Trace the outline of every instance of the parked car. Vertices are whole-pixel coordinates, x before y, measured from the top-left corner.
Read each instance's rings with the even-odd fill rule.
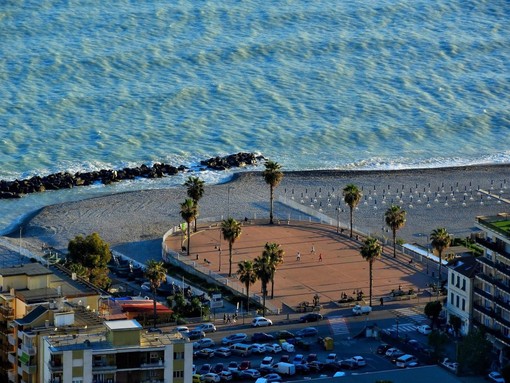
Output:
[[[351,370],[356,369],[359,367],[357,363],[354,359],[350,358],[343,360],[340,361],[340,365],[342,369],[347,369]]]
[[[286,330],[283,330],[276,332],[274,336],[275,338],[276,339],[283,339],[285,340],[296,337],[294,336],[296,335]]]
[[[192,329],[194,330],[190,330],[187,334],[183,333],[183,335],[185,335],[191,340],[195,340],[203,338],[206,336],[204,332],[200,330]]]
[[[221,344],[229,346],[236,343],[240,343],[246,340],[248,336],[244,333],[235,333],[222,338]]]
[[[215,373],[207,373],[202,376],[204,382],[209,383],[216,383],[221,381],[221,379],[219,375]]]
[[[391,347],[386,351],[385,356],[390,357],[392,357],[396,355],[397,354],[401,354],[398,356],[404,355],[401,350],[397,349],[398,348]]]
[[[318,331],[317,328],[313,327],[306,327],[302,329],[301,329],[296,332],[296,336],[301,337],[312,337],[318,335]]]
[[[265,345],[256,343],[255,343],[251,345],[251,352],[254,353],[258,354],[262,354],[266,352],[266,348]]]
[[[339,361],[333,361],[325,363],[324,364],[322,370],[326,371],[330,371],[335,372],[342,369],[343,368],[341,362]]]
[[[196,374],[203,375],[207,373],[211,372],[211,370],[212,366],[209,364],[203,364],[199,369]]]
[[[425,324],[423,325],[421,325],[416,328],[419,333],[426,335],[430,334],[432,332],[432,328],[429,325]]]
[[[264,378],[266,383],[271,383],[282,382],[282,378],[279,374],[275,373],[270,373],[264,376]]]
[[[310,353],[306,358],[306,363],[311,363],[309,362],[317,361],[318,359],[317,354],[313,353]]]
[[[251,368],[251,361],[247,360],[243,360],[239,365],[238,369],[242,371],[245,370],[247,370]]]
[[[487,377],[489,381],[499,383],[505,383],[505,381],[503,377],[499,372],[493,371],[489,373]]]
[[[294,345],[288,342],[282,342],[281,345],[282,350],[286,351],[287,352],[291,353],[295,352],[295,348]]]
[[[210,338],[202,338],[193,343],[193,348],[196,349],[208,348],[216,346],[215,345],[215,341]]]
[[[227,369],[232,372],[237,371],[239,371],[239,364],[237,362],[233,361],[232,361],[228,364]]]
[[[225,367],[223,363],[216,363],[212,369],[211,368],[211,372],[218,374],[225,369]]]
[[[366,365],[366,363],[365,359],[361,356],[353,356],[353,357],[349,359],[351,359],[355,361],[356,362],[358,367],[362,367]]]
[[[229,370],[224,370],[219,373],[219,374],[221,381],[227,382],[225,381],[230,381],[233,379],[233,375],[231,371]]]
[[[225,347],[221,347],[215,350],[215,356],[228,357],[231,355],[231,351],[229,348]]]
[[[292,362],[292,363],[296,365],[297,364],[303,364],[305,362],[304,355],[302,354],[296,354],[293,359]]]
[[[213,349],[209,348],[205,348],[201,349],[194,351],[193,356],[199,358],[211,358],[215,355],[215,351]]]
[[[323,316],[321,314],[317,313],[309,313],[300,317],[300,322],[304,322],[304,323],[321,321],[323,318]]]
[[[193,374],[192,379],[192,383],[202,383],[203,381],[202,375],[198,374]]]
[[[272,373],[274,371],[271,364],[271,366],[265,366],[267,365],[258,368],[258,369],[262,376]]]
[[[205,332],[203,333],[216,332],[216,326],[212,323],[204,323],[195,327],[195,330],[199,330]]]
[[[267,352],[276,354],[277,353],[282,352],[282,346],[276,343],[272,343],[274,344],[265,344],[265,347]]]
[[[273,364],[274,358],[270,356],[267,356],[263,358],[260,364],[260,368],[265,367],[269,366],[269,367]]]
[[[303,339],[300,337],[295,337],[297,338],[289,339],[289,344],[291,340],[293,340],[292,344],[298,349],[300,349],[306,351],[310,350],[311,347],[311,343],[307,342]]]
[[[178,326],[174,328],[174,331],[186,334],[187,333],[190,331],[188,327],[186,326]]]
[[[272,326],[272,324],[273,324],[271,320],[264,317],[255,317],[251,322],[251,326],[254,327],[259,327]]]
[[[295,364],[295,368],[296,374],[299,374],[304,375],[310,373],[310,369],[308,365],[304,363],[299,363],[301,364]]]
[[[251,341],[256,343],[261,342],[267,342],[272,341],[274,340],[274,336],[270,334],[264,333],[254,333],[251,337]]]
[[[261,376],[259,371],[255,369],[248,369],[242,371],[240,376],[242,377],[240,378],[247,378],[256,379],[260,377]]]
[[[337,361],[337,357],[336,353],[330,353],[326,358],[326,363],[336,362]]]

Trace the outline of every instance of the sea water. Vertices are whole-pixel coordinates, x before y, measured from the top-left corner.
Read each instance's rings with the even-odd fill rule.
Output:
[[[1,0],[0,11],[0,179],[12,180],[62,171],[84,171],[162,162],[190,166],[202,159],[241,151],[258,152],[281,163],[284,170],[325,169],[388,169],[510,162],[510,36],[508,29],[510,6],[506,0],[366,1],[308,0],[266,1],[238,0],[176,0],[172,1],[142,0]],[[6,228],[22,216],[44,205],[105,193],[182,184],[183,176],[154,181],[140,180],[107,187],[99,186],[31,195],[15,201],[0,201],[0,227]],[[232,174],[200,173],[209,183],[224,181]]]

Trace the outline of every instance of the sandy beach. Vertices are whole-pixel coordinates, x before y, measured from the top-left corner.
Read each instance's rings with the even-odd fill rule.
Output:
[[[384,212],[392,203],[397,204],[407,211],[407,222],[404,228],[398,232],[398,237],[408,242],[426,243],[426,236],[435,228],[444,227],[453,235],[464,237],[473,232],[475,217],[479,215],[492,215],[509,210],[510,190],[510,165],[490,165],[482,166],[392,171],[319,171],[285,172],[283,180],[275,191],[275,216],[282,220],[309,220],[306,211],[335,220],[338,216],[342,226],[348,225],[349,209],[342,201],[341,189],[351,182],[363,190],[363,199],[354,214],[355,227],[361,231],[387,237],[391,236],[384,224]],[[23,224],[23,246],[37,252],[43,243],[65,250],[69,240],[79,234],[86,235],[97,231],[116,250],[129,256],[142,254],[146,257],[160,257],[161,236],[170,228],[180,223],[180,204],[186,197],[186,191],[184,187],[156,190],[147,190],[111,195],[75,202],[53,205],[42,209]],[[237,174],[231,182],[219,185],[206,185],[205,194],[200,203],[200,220],[220,220],[229,214],[238,220],[269,217],[269,188],[264,181],[260,171]],[[282,203],[283,198],[299,210]],[[16,241],[17,236],[14,231],[12,238],[3,240]]]

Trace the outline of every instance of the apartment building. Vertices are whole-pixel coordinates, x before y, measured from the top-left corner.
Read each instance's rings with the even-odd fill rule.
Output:
[[[62,335],[58,334],[46,336],[41,339],[40,346],[41,350],[38,361],[41,366],[40,382],[51,383],[168,383],[192,383],[193,345],[177,332],[168,334],[152,333],[147,331],[135,320],[104,321],[104,331]]]
[[[503,356],[510,345],[510,216],[506,214],[499,214],[495,216],[480,216],[476,218],[476,226],[483,232],[476,237],[476,243],[484,249],[484,254],[476,259],[479,265],[480,272],[475,276],[473,294],[473,320],[474,324],[483,328],[487,333],[489,338],[493,343],[496,349],[501,350]]]
[[[479,264],[474,256],[470,256],[452,259],[447,265],[448,275],[448,296],[447,303],[445,308],[447,313],[447,322],[449,323],[452,316],[460,318],[461,322],[461,326],[459,330],[462,335],[466,335],[471,330],[472,324],[472,301],[473,295],[474,279],[479,267]]]

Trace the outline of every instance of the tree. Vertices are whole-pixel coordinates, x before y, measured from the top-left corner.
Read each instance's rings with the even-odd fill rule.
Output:
[[[362,196],[361,192],[357,186],[353,184],[348,184],[343,190],[343,195],[345,203],[349,206],[350,210],[350,236],[352,239],[353,233],[353,211],[358,205],[360,201]]]
[[[274,279],[276,271],[279,265],[283,263],[283,258],[285,254],[284,250],[280,248],[280,245],[275,243],[266,243],[264,247],[264,254],[269,258],[271,273],[271,299],[275,298],[274,297]]]
[[[262,287],[263,303],[263,316],[265,316],[266,310],[265,301],[266,303],[267,289],[267,285],[271,279],[272,274],[270,260],[266,253],[264,251],[261,256],[255,258],[254,263],[254,267],[257,277],[261,282]]]
[[[444,355],[445,347],[449,340],[447,335],[445,333],[435,330],[433,330],[428,336],[428,343],[433,349],[433,355],[437,361]]]
[[[250,297],[249,294],[250,286],[254,284],[257,280],[257,276],[255,271],[253,262],[250,260],[246,260],[238,263],[238,272],[237,270],[238,277],[241,283],[243,283],[246,289],[247,303],[246,308],[247,306],[247,312],[249,312]]]
[[[462,373],[466,373],[483,374],[488,369],[490,365],[492,346],[491,342],[487,340],[484,332],[478,329],[471,331],[459,342],[457,350],[458,354],[457,357],[459,364],[459,368]]]
[[[234,243],[241,234],[242,232],[241,224],[233,218],[228,218],[222,222],[221,227],[222,234],[224,239],[228,242],[229,248],[229,272],[228,276],[231,277],[232,273],[232,247]]]
[[[458,335],[462,326],[462,322],[461,318],[455,315],[452,314],[451,313],[449,322],[452,327],[455,334],[456,335]]]
[[[187,195],[194,201],[197,211],[194,221],[194,231],[197,232],[197,220],[199,209],[199,200],[203,197],[204,193],[204,186],[205,182],[198,177],[194,177],[190,176],[183,185],[187,187]]]
[[[265,169],[263,173],[264,180],[270,187],[270,224],[273,224],[273,215],[274,189],[278,186],[281,181],[283,177],[283,173],[281,171],[281,166],[276,162],[267,160],[265,164]]]
[[[182,218],[186,221],[187,225],[187,254],[189,257],[190,251],[190,240],[191,234],[190,230],[191,224],[194,220],[197,215],[197,210],[196,206],[194,202],[190,197],[181,204],[181,208],[180,213]]]
[[[157,289],[160,287],[162,282],[166,281],[166,269],[162,261],[157,261],[152,259],[147,262],[147,267],[145,271],[145,276],[149,281],[151,289],[153,293],[154,324],[153,327],[156,328],[157,317],[156,296]]]
[[[432,231],[430,238],[431,238],[431,243],[433,248],[437,250],[439,258],[439,262],[438,277],[440,281],[441,279],[442,255],[443,251],[449,247],[451,243],[451,239],[450,235],[445,228],[439,228]]]
[[[438,301],[430,301],[432,302],[428,302],[424,308],[424,311],[425,315],[431,319],[432,325],[431,327],[435,327],[434,326],[437,322],[442,309],[442,304]]]
[[[108,288],[111,283],[109,276],[108,278],[109,271],[107,266],[111,259],[111,252],[108,244],[100,237],[98,233],[93,233],[85,237],[78,235],[68,243],[68,258],[67,267],[74,272],[91,283],[103,289]]]
[[[406,211],[402,209],[397,205],[393,205],[389,207],[385,213],[385,219],[386,225],[390,227],[392,231],[393,239],[393,257],[396,258],[396,231],[404,227],[406,220]]]
[[[361,255],[369,264],[369,305],[372,306],[372,297],[373,275],[373,262],[381,256],[382,252],[382,247],[379,243],[377,239],[372,237],[367,237],[362,246],[360,250]]]

